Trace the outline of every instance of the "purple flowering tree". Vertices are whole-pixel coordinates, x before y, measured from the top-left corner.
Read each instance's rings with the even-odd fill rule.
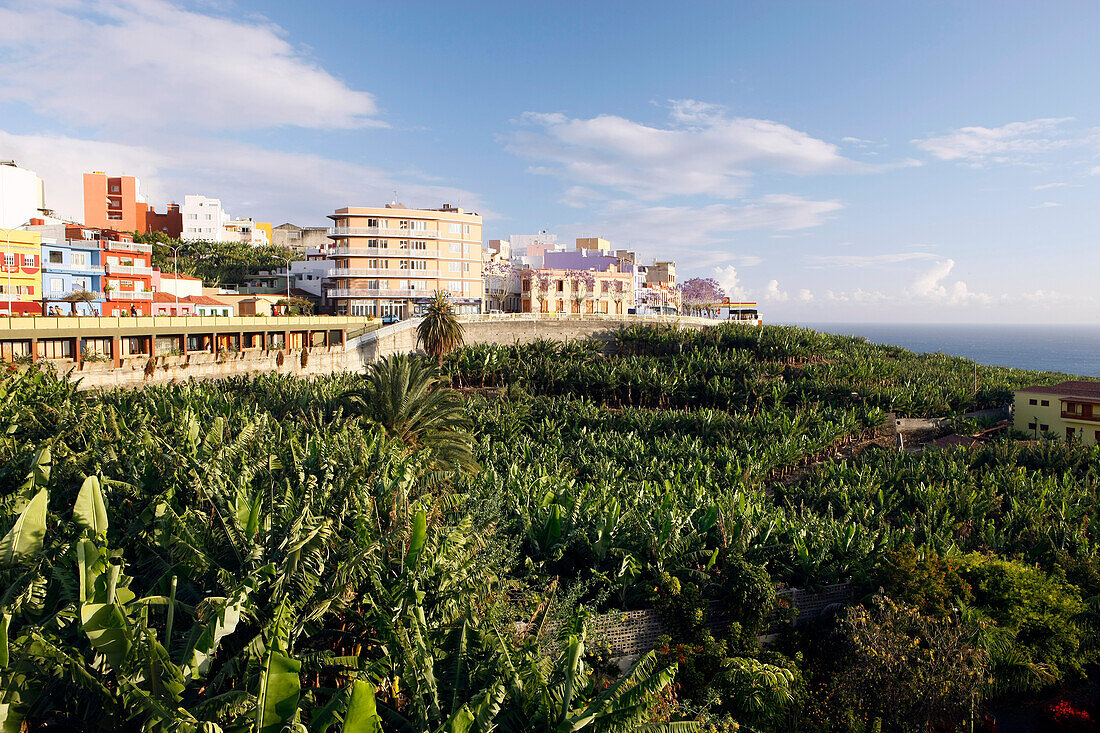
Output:
[[[581,313],[581,308],[580,304],[590,296],[595,286],[595,275],[591,271],[569,270],[565,276],[571,287],[571,298],[576,304],[576,309],[579,316]]]
[[[683,308],[690,313],[711,313],[718,303],[722,302],[726,296],[724,290],[714,278],[692,278],[683,283],[681,289],[681,300]]]

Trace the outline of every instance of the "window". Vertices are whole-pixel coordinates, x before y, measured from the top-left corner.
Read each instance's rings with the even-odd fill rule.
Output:
[[[449,223],[448,226],[448,232],[451,234],[460,234],[462,230],[462,225],[455,223]]]
[[[15,267],[15,255],[12,253],[5,253],[4,258],[4,265],[7,267]]]
[[[411,249],[416,250],[426,250],[427,246],[427,242],[421,240],[411,241]]]
[[[399,249],[405,249],[405,250],[409,249],[409,240],[399,240]]]
[[[399,269],[404,270],[408,270],[409,268],[409,260],[400,260],[399,263]]]
[[[470,267],[469,263],[464,263],[463,266],[463,270],[464,272],[468,272],[470,271]]]
[[[1049,400],[1042,400],[1041,402],[1041,406],[1049,406]]]
[[[79,252],[72,252],[71,255],[72,264],[79,266],[87,266],[87,253]]]
[[[399,220],[398,224],[398,228],[402,230],[409,230],[409,220]]]
[[[1100,430],[1096,430],[1098,431],[1094,431],[1094,441],[1098,444],[1100,444]]]
[[[426,222],[422,220],[412,220],[411,223],[410,229],[416,231],[426,231]]]
[[[1029,422],[1027,426],[1029,430],[1036,430],[1037,428],[1037,423],[1033,422]]]
[[[451,243],[449,246],[450,253],[455,254],[462,254],[462,244],[458,243]]]
[[[63,292],[64,282],[62,278],[50,278],[50,291],[53,293],[59,293]]]
[[[564,292],[564,281],[559,280],[556,284],[557,286],[557,292]]]
[[[212,220],[212,215],[210,214],[205,214],[204,217],[204,219],[208,221]]]
[[[471,226],[468,224],[464,225],[463,226],[463,231],[464,235],[470,235],[471,231]]]
[[[50,264],[63,264],[63,253],[59,251],[50,251],[48,260]]]
[[[427,260],[412,260],[410,263],[410,269],[415,270],[427,270]]]
[[[1029,405],[1037,405],[1038,402],[1037,399],[1030,399],[1029,401]]]
[[[449,288],[451,292],[456,293],[460,293],[462,290],[462,281],[453,281],[449,281]]]
[[[448,271],[454,273],[461,272],[462,268],[461,263],[457,262],[448,262]]]
[[[367,280],[367,288],[374,290],[380,289],[379,280]]]
[[[379,219],[375,218],[367,218],[367,227],[371,227],[376,228],[380,226]]]
[[[1040,424],[1039,429],[1043,432],[1047,432],[1049,429],[1049,425],[1045,424]]]

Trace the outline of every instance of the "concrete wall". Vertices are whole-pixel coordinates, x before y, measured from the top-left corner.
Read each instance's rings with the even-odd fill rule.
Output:
[[[116,369],[110,362],[85,362],[78,367],[72,363],[55,364],[60,373],[68,372],[73,379],[79,379],[81,390],[133,387],[195,380],[216,379],[239,375],[267,373],[280,373],[298,376],[311,376],[358,370],[360,366],[358,356],[338,345],[330,347],[314,347],[310,349],[294,349],[287,353],[280,351],[249,351],[221,356],[208,353],[197,353],[186,356],[138,357],[124,359],[121,367]]]

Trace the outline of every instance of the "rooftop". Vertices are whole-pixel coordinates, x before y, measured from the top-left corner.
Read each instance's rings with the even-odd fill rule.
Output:
[[[1045,386],[1031,386],[1016,391],[1019,392],[1094,399],[1100,400],[1100,382],[1078,381],[1067,381],[1055,385]]]

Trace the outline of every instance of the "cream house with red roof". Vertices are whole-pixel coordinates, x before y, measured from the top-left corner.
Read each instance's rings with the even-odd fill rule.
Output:
[[[1100,382],[1067,381],[1054,385],[1029,387],[1015,391],[1014,410],[1014,428],[1035,437],[1050,432],[1065,440],[1090,445],[1100,444]]]

